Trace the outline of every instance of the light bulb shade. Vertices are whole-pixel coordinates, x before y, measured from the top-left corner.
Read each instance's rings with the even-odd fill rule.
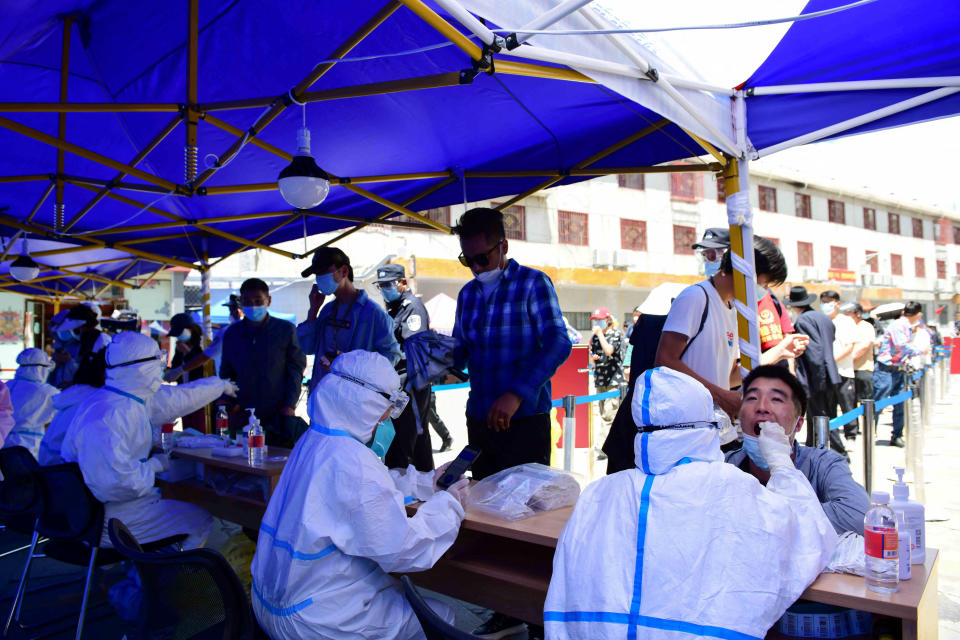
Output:
[[[278,179],[279,189],[285,201],[295,208],[300,209],[310,209],[320,204],[326,197],[329,191],[329,176],[321,169],[317,165],[311,155],[297,155],[289,165],[280,172]]]
[[[39,275],[40,267],[28,256],[23,254],[11,263],[9,270],[12,277],[19,282],[26,282],[34,279]]]

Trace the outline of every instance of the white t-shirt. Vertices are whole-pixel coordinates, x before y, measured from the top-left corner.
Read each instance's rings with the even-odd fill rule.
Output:
[[[833,320],[835,328],[835,339],[833,345],[833,350],[835,354],[841,352],[846,346],[854,344],[857,340],[857,335],[856,322],[851,318],[844,314],[838,314]],[[837,361],[837,367],[839,375],[844,378],[853,378],[854,374],[852,350],[847,356]]]
[[[856,333],[855,342],[860,343],[866,342],[873,343],[876,337],[876,332],[873,326],[868,321],[859,321],[855,326]],[[860,359],[859,365],[855,362],[855,371],[874,371],[874,365],[873,350],[871,346]]]
[[[693,339],[680,360],[701,377],[723,389],[729,389],[730,374],[739,351],[736,317],[736,311],[723,302],[713,285],[708,280],[685,288],[673,302],[662,330],[681,334]],[[709,308],[702,332],[697,335],[705,304],[709,299]]]

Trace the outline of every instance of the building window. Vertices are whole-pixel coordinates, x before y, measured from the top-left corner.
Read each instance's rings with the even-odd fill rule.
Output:
[[[525,215],[525,206],[514,205],[504,208],[502,211],[504,218],[503,220],[505,229],[506,238],[516,240],[526,240]]]
[[[945,260],[936,260],[937,272],[937,279],[947,279],[947,269]]]
[[[888,232],[895,235],[900,235],[900,219],[899,214],[894,213],[890,212],[888,215]]]
[[[702,174],[698,173],[671,173],[671,198],[675,200],[694,202],[701,200],[703,196]]]
[[[843,270],[847,270],[847,250],[845,247],[831,246],[830,251],[830,265],[831,269]]]
[[[721,176],[716,177],[717,191],[717,203],[726,203],[726,193],[725,178]]]
[[[954,244],[960,244],[960,226],[954,225],[953,228],[953,240]]]
[[[759,208],[764,211],[771,212],[777,212],[776,188],[764,186],[759,186]]]
[[[582,246],[587,246],[589,242],[588,219],[588,214],[561,210],[558,214],[559,243]]]
[[[674,253],[680,255],[692,255],[694,252],[692,246],[697,240],[696,228],[692,227],[673,225],[674,249]]]
[[[914,238],[923,238],[923,223],[922,219],[918,218],[911,218],[912,228],[912,234]]]
[[[809,219],[812,218],[811,200],[810,196],[805,194],[795,193],[795,208],[796,216],[800,218],[805,218]]]
[[[621,218],[620,222],[621,242],[621,248],[626,250],[647,251],[646,221]]]
[[[955,266],[956,275],[959,277],[960,277],[960,262],[957,262]]]
[[[832,200],[828,200],[828,218],[830,222],[838,224],[845,224],[845,207],[843,201]]]
[[[879,254],[876,252],[867,251],[865,257],[865,262],[869,269],[871,273],[879,273]]]
[[[591,329],[592,322],[590,318],[591,314],[591,311],[577,311],[575,312],[566,312],[563,314],[574,328],[580,331],[586,331]]]
[[[441,223],[449,227],[451,222],[451,216],[450,207],[441,207],[437,208],[433,208],[422,211],[420,213],[433,221]],[[398,221],[421,224],[421,221],[402,215],[398,217]],[[430,230],[436,230],[431,228]]]
[[[645,176],[642,174],[618,174],[618,186],[622,188],[627,188],[639,190],[645,190]]]
[[[903,276],[902,256],[897,254],[891,254],[891,274],[897,276]]]
[[[915,258],[915,277],[920,278],[925,278],[925,262],[924,258],[919,258]]]
[[[874,208],[863,208],[864,229],[872,230],[876,230],[876,212]]]
[[[798,242],[797,244],[798,262],[799,266],[807,266],[811,267],[814,266],[813,244],[808,242]]]

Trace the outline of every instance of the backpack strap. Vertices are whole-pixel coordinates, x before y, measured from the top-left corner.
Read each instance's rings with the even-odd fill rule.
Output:
[[[705,304],[698,329],[695,335],[688,341],[680,355],[681,359],[687,350],[693,342],[702,332],[704,328],[708,313],[709,305],[709,294],[703,286],[697,285],[703,291],[705,298]]]

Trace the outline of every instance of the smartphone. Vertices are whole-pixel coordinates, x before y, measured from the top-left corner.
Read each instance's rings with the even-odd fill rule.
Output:
[[[449,466],[437,482],[437,486],[445,490],[457,481],[470,467],[480,454],[481,450],[468,445],[464,448],[453,462]]]

